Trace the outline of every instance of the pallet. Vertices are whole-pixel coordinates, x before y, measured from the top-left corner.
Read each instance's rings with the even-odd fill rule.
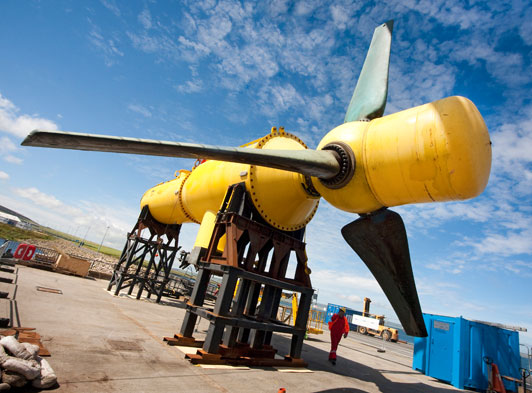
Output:
[[[47,357],[51,356],[50,352],[44,346],[41,341],[41,337],[38,333],[34,331],[36,328],[22,327],[14,327],[6,330],[0,331],[0,334],[6,336],[17,336],[17,340],[22,343],[24,342],[36,345],[39,347],[39,351],[38,355],[42,357]]]
[[[261,357],[241,356],[233,358],[234,357],[226,357],[221,354],[212,354],[201,349],[196,352],[196,354],[186,354],[185,358],[190,360],[191,363],[196,365],[200,364],[217,365],[245,366],[252,367],[279,367],[298,368],[307,367],[309,364],[301,359],[296,359],[286,356],[282,360],[274,357]]]

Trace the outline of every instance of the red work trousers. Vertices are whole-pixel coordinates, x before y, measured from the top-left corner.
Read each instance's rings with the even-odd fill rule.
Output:
[[[332,334],[332,331],[331,334],[331,350],[329,354],[329,360],[336,360],[336,352],[340,341],[342,337],[342,334]]]

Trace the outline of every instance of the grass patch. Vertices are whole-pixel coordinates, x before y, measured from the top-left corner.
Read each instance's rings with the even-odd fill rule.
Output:
[[[21,241],[25,241],[29,239],[34,239],[53,240],[57,238],[60,238],[74,242],[81,242],[82,239],[70,235],[51,228],[45,227],[42,228],[45,233],[31,230],[26,230],[11,226],[11,225],[0,223],[0,238],[3,238],[7,240]],[[100,253],[113,257],[119,258],[121,254],[121,251],[105,246],[101,246]],[[84,247],[91,250],[96,251],[98,250],[99,244],[85,240]]]
[[[99,252],[113,257],[119,258],[121,254],[121,251],[108,247],[102,245],[102,246]],[[94,251],[97,251],[99,247],[99,244],[96,244],[86,240],[83,247],[90,249]]]
[[[35,231],[27,230],[15,227],[4,223],[0,223],[0,238],[3,238],[7,240],[22,241],[33,238],[48,240],[55,239],[51,235],[45,234]]]
[[[46,232],[56,237],[60,238],[74,242],[81,242],[83,239],[71,235],[51,228],[46,228]],[[113,257],[119,258],[121,254],[121,250],[116,249],[102,245],[102,246],[99,252],[106,255]],[[96,243],[86,240],[85,239],[83,247],[89,249],[93,251],[98,251],[99,243]]]

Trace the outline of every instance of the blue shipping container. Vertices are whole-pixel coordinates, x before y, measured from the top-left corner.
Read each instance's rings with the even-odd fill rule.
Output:
[[[485,323],[470,321],[461,317],[451,317],[429,314],[423,314],[429,337],[422,338],[416,337],[414,343],[413,369],[440,380],[448,382],[459,389],[470,388],[481,390],[487,389],[488,385],[490,367],[484,360],[488,358],[499,367],[500,374],[518,379],[520,378],[519,369],[520,365],[519,342],[518,332],[500,328]],[[516,392],[516,383],[503,380],[506,388]]]

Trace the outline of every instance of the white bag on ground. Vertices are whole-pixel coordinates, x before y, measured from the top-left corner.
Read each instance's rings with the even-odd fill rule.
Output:
[[[28,380],[32,380],[40,376],[41,372],[39,364],[34,360],[27,360],[10,357],[3,362],[2,367],[6,370],[14,372],[19,374],[23,376]]]
[[[28,360],[32,358],[32,356],[21,343],[20,344],[14,336],[6,336],[0,340],[0,344],[13,355],[21,359]]]
[[[38,345],[22,342],[24,343],[21,343],[30,354],[31,355],[31,359],[37,360],[37,357],[40,349]]]
[[[21,387],[27,384],[27,379],[21,375],[8,371],[3,370],[5,371],[2,371],[2,380],[3,382],[8,384],[12,387]]]
[[[57,377],[54,372],[54,371],[46,360],[39,357],[36,358],[39,363],[41,368],[40,376],[32,381],[32,386],[36,388],[43,389],[51,387],[55,385],[57,381]]]
[[[5,351],[3,346],[1,344],[0,347],[0,365],[4,363],[3,362],[9,358],[8,354]]]

